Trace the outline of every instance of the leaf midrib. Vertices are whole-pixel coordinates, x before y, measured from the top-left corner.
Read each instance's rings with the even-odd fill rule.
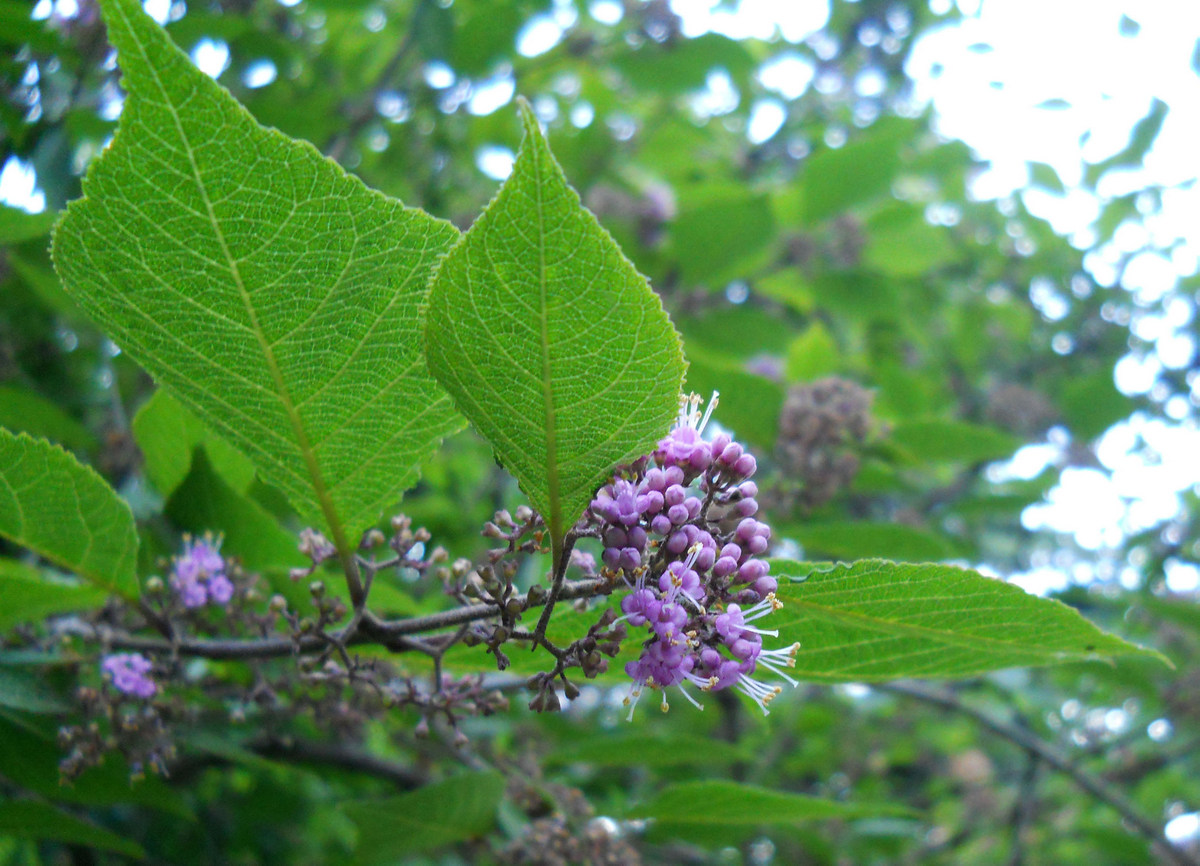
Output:
[[[556,568],[559,549],[562,543],[563,533],[560,499],[561,495],[557,451],[556,407],[552,381],[548,307],[548,291],[546,267],[546,248],[541,153],[535,134],[533,130],[528,134],[534,166],[534,185],[537,215],[540,310],[540,334],[542,357],[542,384],[546,438],[547,484],[550,534]],[[528,106],[522,109],[526,124],[534,124],[538,122]]]
[[[158,70],[148,57],[144,46],[123,7],[117,5],[113,7],[121,16],[125,25],[161,95],[163,104],[170,114],[181,141],[209,221],[250,322],[250,329],[254,334],[262,352],[277,393],[288,419],[307,470],[321,511],[331,531],[335,546],[344,559],[349,550],[344,529],[334,507],[302,420],[292,398],[273,350],[259,322],[256,310],[247,290],[236,259],[232,255],[214,209],[195,158],[195,154],[177,111],[164,86]]]

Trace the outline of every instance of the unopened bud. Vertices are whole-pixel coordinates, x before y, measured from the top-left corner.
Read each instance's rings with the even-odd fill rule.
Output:
[[[317,580],[310,583],[309,590],[313,597],[318,599],[323,597],[325,595],[326,589],[325,585],[323,581]]]
[[[164,588],[164,582],[160,576],[150,576],[146,582],[146,591],[150,594],[158,594],[162,592]]]
[[[271,599],[268,606],[270,611],[277,613],[281,613],[287,610],[287,601],[285,597],[279,594],[274,594]]]

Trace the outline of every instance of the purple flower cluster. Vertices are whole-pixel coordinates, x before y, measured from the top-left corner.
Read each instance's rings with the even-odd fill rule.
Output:
[[[682,686],[689,682],[707,692],[733,687],[752,698],[763,710],[782,689],[753,678],[760,666],[796,685],[782,670],[793,665],[798,644],[778,650],[763,649],[762,636],[779,634],[749,624],[781,607],[767,561],[756,558],[769,549],[770,527],[755,519],[757,487],[750,479],[757,469],[755,458],[723,432],[706,441],[701,434],[718,400],[715,393],[703,418],[699,411],[700,398],[693,395],[682,402],[679,420],[652,455],[627,467],[599,491],[589,510],[604,543],[603,562],[608,574],[625,580],[634,590],[622,600],[623,621],[650,630],[639,659],[626,665],[626,671],[635,682],[629,701],[634,707],[646,688],[663,690],[662,708],[667,710],[666,689],[676,685],[695,706],[701,706]]]
[[[157,685],[148,675],[152,668],[152,663],[139,653],[120,653],[106,656],[102,663],[102,672],[110,678],[114,687],[121,693],[145,699],[152,697],[157,693]]]
[[[185,538],[184,553],[175,559],[171,580],[171,584],[186,608],[197,608],[209,603],[225,606],[233,596],[234,586],[226,574],[226,562],[219,552],[220,543],[207,536],[203,539],[197,540]]]

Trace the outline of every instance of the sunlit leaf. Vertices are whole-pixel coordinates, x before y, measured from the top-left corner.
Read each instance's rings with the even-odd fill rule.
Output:
[[[649,450],[675,416],[684,367],[679,340],[653,292],[590,213],[584,209],[553,158],[530,108],[522,107],[525,138],[512,173],[491,204],[444,261],[435,278],[427,314],[429,366],[545,518],[553,539],[560,540],[614,465]]]
[[[311,147],[264,128],[173,45],[134,0],[104,0],[102,7],[129,94],[115,141],[90,168],[82,200],[72,203],[54,238],[55,264],[74,298],[113,338],[194,413],[253,461],[265,479],[285,492],[303,517],[329,529],[346,556],[362,530],[416,481],[419,463],[460,420],[423,365],[419,312],[432,266],[458,234],[453,227],[371,191]]]

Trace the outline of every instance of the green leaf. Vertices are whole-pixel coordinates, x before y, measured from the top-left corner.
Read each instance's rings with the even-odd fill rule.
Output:
[[[57,405],[34,391],[16,387],[2,386],[0,390],[0,426],[16,432],[26,432],[32,436],[45,438],[74,450],[83,451],[94,449],[97,443],[92,433],[78,421],[67,414]]]
[[[35,568],[11,559],[0,559],[0,598],[4,598],[0,610],[0,633],[22,622],[32,623],[50,615],[101,605],[108,594],[94,587],[68,583],[49,579]]]
[[[118,753],[108,753],[103,763],[86,771],[69,785],[62,784],[58,765],[64,754],[53,738],[21,723],[0,716],[0,775],[15,785],[51,800],[98,806],[108,806],[115,803],[131,803],[151,808],[186,819],[194,817],[181,795],[154,775],[135,782],[131,780],[128,764]]]
[[[792,341],[788,349],[785,370],[786,379],[791,382],[808,382],[837,372],[843,367],[843,361],[835,339],[823,323],[814,319],[805,330]]]
[[[1065,186],[1054,168],[1047,164],[1039,162],[1029,162],[1030,180],[1032,185],[1063,196],[1066,192]]]
[[[862,521],[813,523],[777,527],[777,534],[794,538],[804,546],[806,554],[820,553],[832,558],[848,560],[870,558],[882,558],[906,561],[919,561],[945,559],[953,554],[952,547],[943,539],[934,533],[901,524]]]
[[[34,214],[0,203],[0,245],[8,245],[38,238],[48,234],[58,215],[52,211],[45,211]]]
[[[779,579],[778,599],[785,605],[771,619],[771,627],[780,629],[780,643],[800,642],[794,675],[802,679],[821,682],[869,682],[911,677],[958,678],[1010,667],[1054,664],[1134,654],[1163,657],[1100,630],[1073,609],[1057,601],[1030,595],[1020,588],[970,570],[951,566],[867,560],[813,572],[798,562],[772,560],[772,571]]]
[[[896,423],[891,434],[891,441],[906,451],[911,458],[920,462],[960,462],[973,463],[1009,457],[1020,446],[1020,440],[1008,433],[994,428],[959,421],[936,419],[914,419]]]
[[[784,195],[780,203],[783,217],[788,221],[798,220],[810,226],[845,210],[888,195],[892,180],[898,170],[900,153],[905,144],[914,138],[915,130],[912,121],[889,119],[879,122],[855,140],[838,149],[826,148],[810,157],[798,183]]]
[[[1062,383],[1057,402],[1073,433],[1082,440],[1090,440],[1099,436],[1111,426],[1128,417],[1137,406],[1136,402],[1116,389],[1111,369],[1106,368],[1091,374],[1073,377]]]
[[[546,759],[549,764],[558,766],[580,764],[590,767],[623,767],[654,768],[700,766],[710,768],[750,760],[753,755],[743,746],[702,736],[672,731],[667,737],[641,732],[624,732],[592,731],[583,739],[571,742],[548,754]]]
[[[461,422],[423,364],[419,311],[433,265],[458,234],[452,226],[371,191],[309,145],[260,126],[229,94],[191,64],[134,0],[103,0],[102,7],[129,94],[115,141],[90,168],[82,200],[74,202],[54,235],[54,261],[71,294],[114,340],[203,421],[253,461],[266,480],[283,491],[305,519],[326,528],[344,556],[350,556],[358,534],[417,480],[419,461]]]
[[[647,451],[675,417],[684,366],[679,339],[654,293],[567,184],[527,103],[521,102],[525,136],[512,173],[490,205],[445,259],[434,280],[428,313],[427,335],[429,366],[543,516],[556,547],[613,466]]]
[[[250,570],[283,569],[304,564],[304,559],[298,551],[296,537],[281,528],[275,518],[257,503],[227,485],[201,450],[194,457],[191,471],[166,504],[165,511],[176,525],[195,534],[207,532],[220,533],[224,536],[224,552],[238,557]]]
[[[254,465],[243,455],[186,409],[165,390],[159,389],[137,412],[132,423],[132,429],[144,458],[145,472],[160,494],[169,497],[185,479],[192,465],[192,455],[196,447],[202,446],[214,468],[232,488],[243,493],[251,486],[255,475]]]
[[[137,596],[136,557],[138,543],[132,514],[128,506],[97,473],[60,448],[24,434],[14,435],[0,428],[0,534],[106,590],[131,598]]]
[[[497,773],[471,773],[457,776],[440,783],[428,785],[410,793],[385,799],[355,802],[344,806],[343,811],[358,828],[358,843],[354,861],[359,864],[389,862],[413,853],[432,850],[470,838],[488,830],[495,822],[495,812],[504,794],[504,778]]]
[[[61,713],[69,710],[70,706],[48,686],[43,678],[33,673],[6,668],[0,668],[0,706],[29,713]]]
[[[947,228],[928,224],[920,208],[910,205],[896,205],[887,208],[872,218],[866,225],[867,244],[863,254],[863,263],[871,269],[892,278],[923,277],[930,272],[956,262],[960,255]]]
[[[814,820],[849,819],[881,815],[910,815],[911,811],[890,803],[847,803],[722,780],[685,782],[669,785],[647,804],[630,807],[628,817],[657,819],[652,836],[657,839],[684,838],[691,842],[712,844],[740,836],[741,832],[763,827],[783,827]]]
[[[743,187],[719,186],[712,189],[705,187],[691,193],[670,229],[675,259],[679,262],[683,280],[690,284],[704,285],[714,289],[722,288],[729,280],[746,276],[777,235],[776,221],[766,196],[753,194]]]
[[[102,827],[82,820],[53,806],[27,800],[16,800],[0,804],[0,837],[7,836],[26,839],[54,841],[106,850],[138,859],[145,858],[145,853],[141,846]]]
[[[690,364],[687,374],[687,385],[690,390],[705,396],[715,391],[720,393],[719,407],[715,416],[719,422],[738,435],[739,439],[764,449],[773,447],[777,432],[779,417],[785,397],[783,387],[778,383],[717,357],[712,357],[695,348],[689,350]]]

